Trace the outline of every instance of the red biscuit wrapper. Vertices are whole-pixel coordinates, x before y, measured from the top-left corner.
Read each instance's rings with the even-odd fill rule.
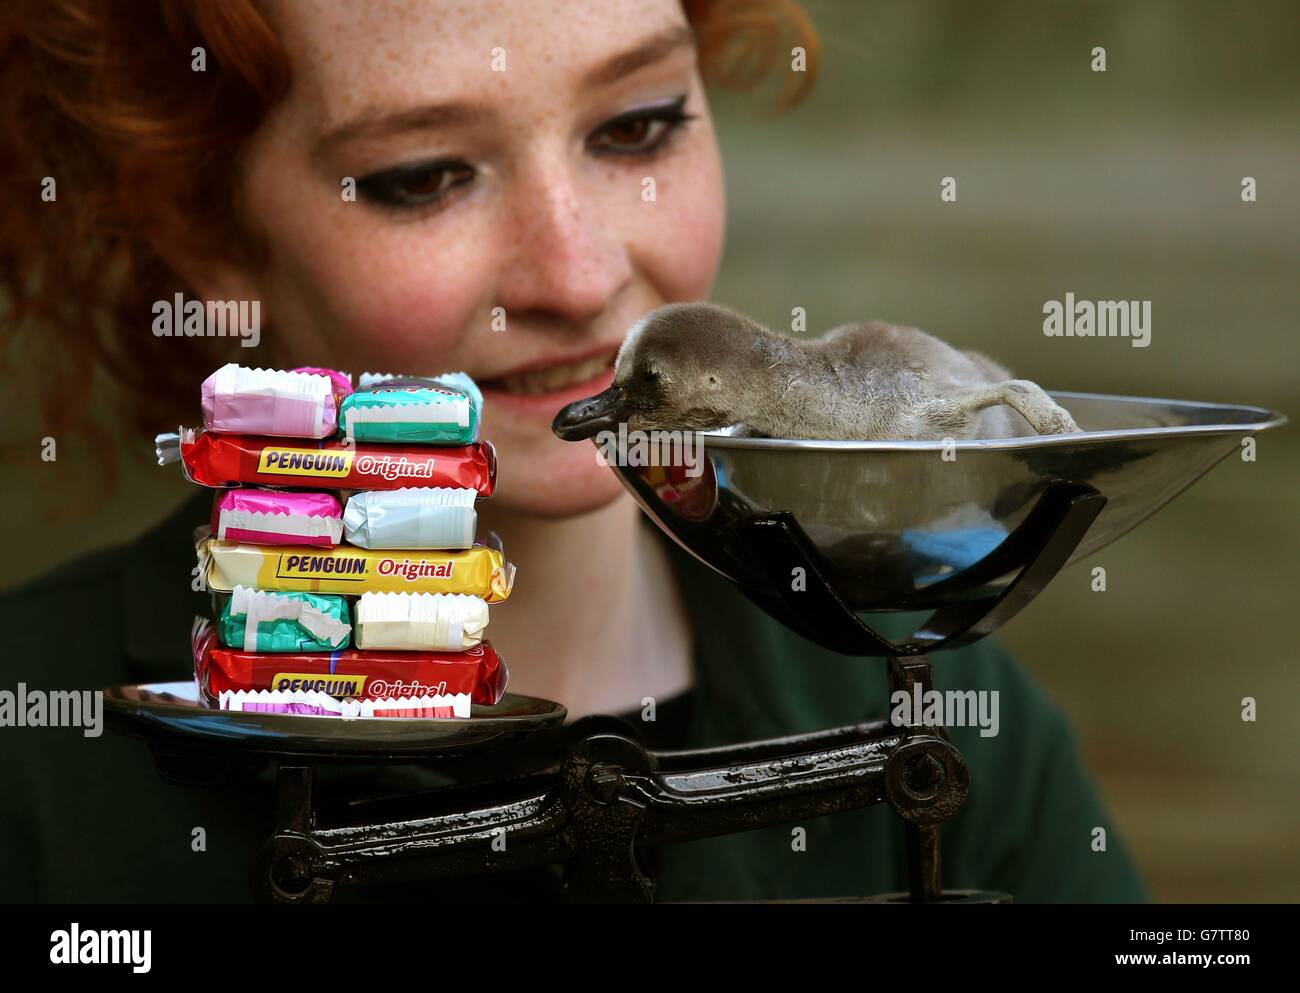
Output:
[[[507,666],[487,641],[464,652],[363,651],[354,649],[327,653],[255,653],[220,646],[215,628],[205,619],[196,619],[193,636],[196,681],[201,697],[214,708],[222,691],[280,690],[298,692],[316,691],[340,698],[364,700],[386,700],[392,698],[468,694],[474,704],[491,705],[497,703],[504,692],[508,675]]]
[[[376,705],[370,715],[377,718],[384,717],[428,718],[447,719],[457,717],[452,706],[427,705],[420,705],[417,700],[406,704],[398,704]]]
[[[210,433],[201,429],[180,428],[179,453],[187,478],[209,488],[246,484],[319,489],[388,490],[410,487],[456,487],[476,490],[480,497],[490,497],[495,487],[496,453],[489,441],[463,446],[398,445],[357,443],[350,445],[340,439],[310,440]],[[162,435],[157,440],[159,461],[162,465],[175,458],[176,435]]]

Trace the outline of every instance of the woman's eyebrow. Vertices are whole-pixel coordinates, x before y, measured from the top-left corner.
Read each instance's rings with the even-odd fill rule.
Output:
[[[493,115],[488,108],[473,103],[454,102],[419,106],[393,112],[370,109],[364,111],[349,121],[331,129],[319,137],[314,143],[313,157],[322,161],[337,147],[359,139],[368,138],[380,138],[415,130],[426,130],[475,123]]]
[[[343,124],[331,128],[316,140],[313,147],[313,158],[324,161],[338,146],[360,139],[376,139],[415,130],[425,130],[476,123],[492,116],[491,108],[463,101],[414,107],[392,112],[369,108]],[[580,90],[612,83],[644,67],[662,60],[681,49],[694,47],[693,33],[687,25],[677,25],[651,35],[624,51],[606,60],[584,73],[578,83]]]
[[[623,52],[612,57],[586,72],[579,83],[580,87],[585,88],[612,83],[645,66],[664,59],[679,49],[686,47],[694,48],[694,38],[692,30],[686,24],[679,24],[649,36]]]

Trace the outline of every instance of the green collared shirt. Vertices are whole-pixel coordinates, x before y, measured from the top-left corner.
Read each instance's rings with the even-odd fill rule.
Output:
[[[92,739],[77,728],[0,728],[0,898],[9,901],[248,901],[252,852],[271,832],[273,790],[269,776],[250,776],[221,789],[176,787],[161,781],[144,743],[109,732]],[[998,734],[986,737],[974,725],[950,731],[970,768],[971,790],[965,806],[941,829],[944,886],[1008,892],[1019,902],[1143,900],[1137,874],[1079,759],[1070,729],[1061,714],[995,643],[988,641],[933,657],[937,689],[998,690]],[[87,556],[0,597],[0,626],[9,644],[0,658],[0,689],[97,689],[114,684],[187,679],[193,674],[188,642],[191,619],[208,608],[205,596],[191,591],[192,528],[207,518],[211,498],[205,492],[135,543]],[[684,747],[705,747],[806,732],[887,716],[890,702],[883,661],[846,658],[813,646],[762,613],[724,580],[668,542],[693,627],[695,677]],[[876,806],[787,825],[668,847],[659,856],[657,897],[662,900],[797,898],[865,895],[906,889],[902,825],[885,806]],[[348,894],[360,898],[433,901],[524,900],[552,895],[554,874],[532,872]],[[902,637],[909,618],[894,616],[875,622],[886,636]]]

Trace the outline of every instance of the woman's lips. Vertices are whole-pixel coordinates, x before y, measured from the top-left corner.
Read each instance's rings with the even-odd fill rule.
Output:
[[[601,392],[612,385],[616,350],[610,350],[571,362],[554,364],[479,382],[487,409],[503,409],[517,415],[544,419],[549,423],[563,406]]]

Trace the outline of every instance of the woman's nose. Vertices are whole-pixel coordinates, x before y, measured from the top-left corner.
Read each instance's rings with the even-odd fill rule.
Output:
[[[581,176],[568,164],[556,162],[537,167],[513,192],[511,209],[516,248],[498,283],[499,304],[511,315],[534,310],[571,323],[592,321],[609,306],[633,275],[628,247],[596,206],[595,191],[584,189]]]

